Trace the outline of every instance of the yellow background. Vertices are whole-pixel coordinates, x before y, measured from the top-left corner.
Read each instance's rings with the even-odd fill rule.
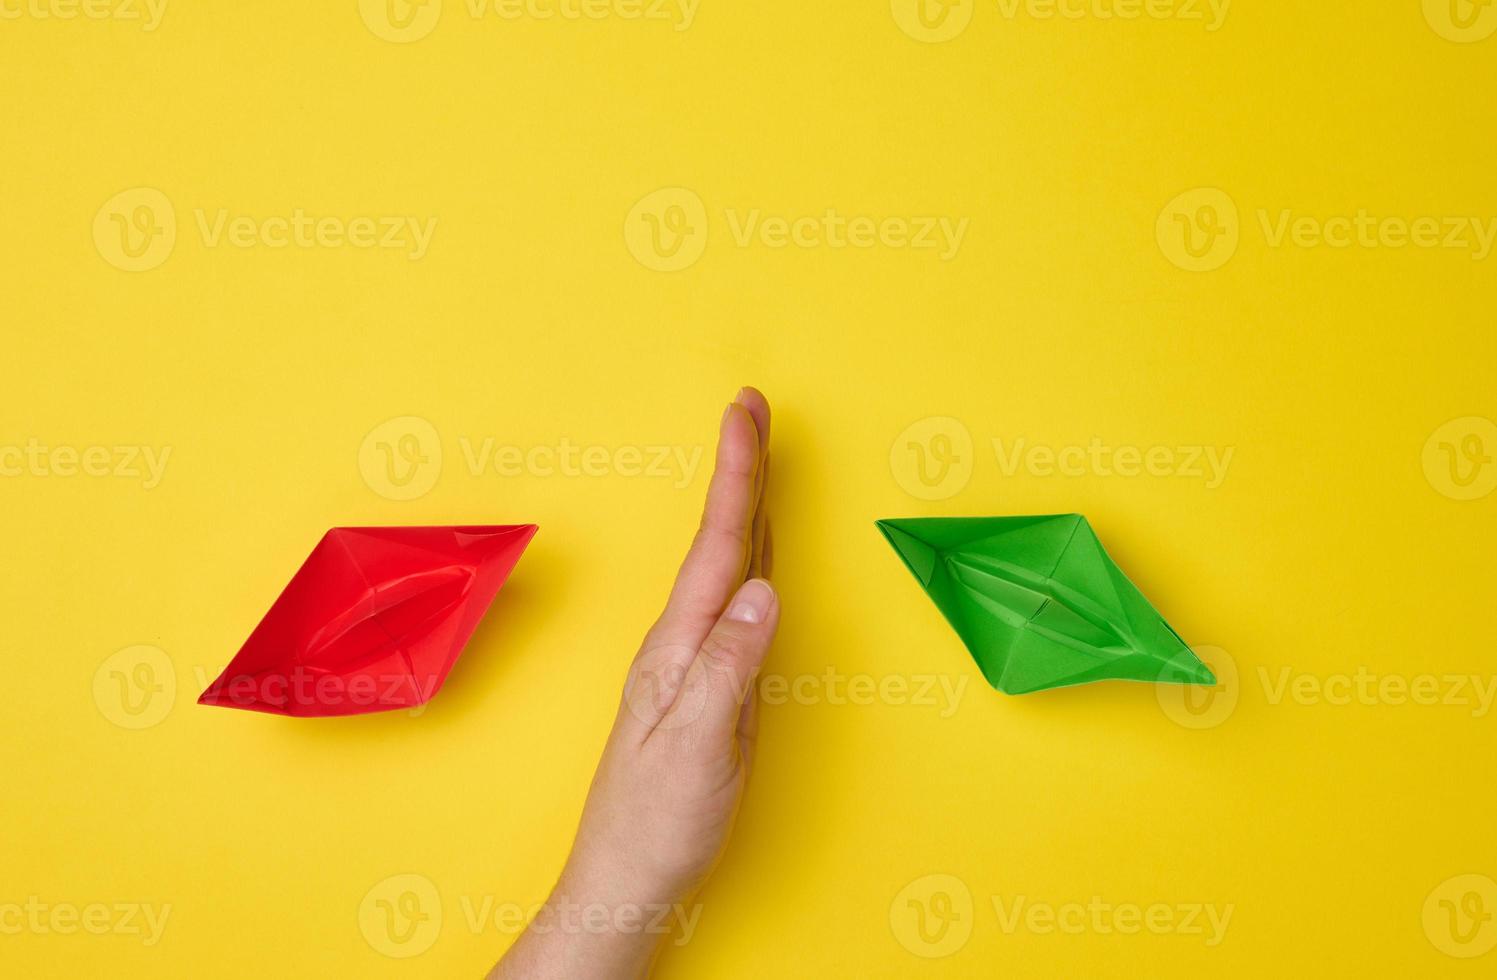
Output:
[[[629,656],[662,600],[697,517],[707,463],[692,478],[472,473],[464,445],[706,447],[737,386],[758,383],[775,403],[773,515],[784,622],[770,672],[966,679],[957,709],[811,699],[765,708],[760,761],[727,859],[705,892],[697,934],[662,957],[660,976],[1480,976],[1496,962],[1425,927],[1425,898],[1456,875],[1496,876],[1492,717],[1464,705],[1271,700],[1262,677],[1494,675],[1491,599],[1497,496],[1455,501],[1423,466],[1426,441],[1448,420],[1497,414],[1493,262],[1456,249],[1268,246],[1257,214],[1497,217],[1497,37],[1458,44],[1432,29],[1419,0],[1367,4],[1237,3],[1215,33],[1196,20],[1043,19],[978,0],[965,31],[941,44],[910,37],[886,3],[702,3],[688,31],[658,20],[480,19],[450,0],[429,36],[403,44],[376,35],[354,2],[171,3],[161,24],[41,18],[0,19],[0,257],[6,363],[0,445],[171,447],[162,482],[27,472],[0,480],[4,815],[0,903],[171,903],[163,936],[0,934],[5,976],[477,976],[511,936],[466,924],[464,904],[537,902],[563,859]],[[305,721],[195,706],[195,694],[225,665],[323,530],[332,525],[536,521],[542,529],[437,699],[423,712]],[[1239,670],[1226,717],[1199,731],[1177,722],[1150,685],[1104,684],[1013,699],[994,692],[872,525],[885,516],[1085,512],[1117,559],[1186,639],[1225,651]],[[727,214],[822,215],[945,216],[971,224],[951,261],[928,249],[738,246]],[[193,213],[283,216],[436,216],[427,256],[382,249],[207,246]],[[1232,906],[1226,937],[1004,931],[993,901]],[[1087,445],[1234,448],[1227,479],[1002,471],[991,444]],[[705,204],[706,251],[682,272],[659,273],[631,256],[623,224],[637,201],[662,187],[688,188]],[[1184,272],[1155,237],[1162,207],[1199,187],[1222,189],[1240,210],[1238,251],[1214,272]],[[154,270],[121,272],[93,242],[94,219],[113,195],[156,188],[175,206],[176,247]],[[420,875],[440,895],[440,934],[419,957],[389,958],[361,930],[360,903],[393,875]],[[438,433],[442,463],[428,494],[392,501],[359,460],[366,434],[409,415]],[[973,897],[969,940],[948,957],[915,956],[895,896],[928,874],[954,875]],[[116,650],[161,649],[178,685],[158,724],[132,731],[95,675]],[[974,440],[964,476],[931,501],[909,492],[903,432],[925,419],[954,418]],[[1497,892],[1477,880],[1475,909],[1497,913]]]

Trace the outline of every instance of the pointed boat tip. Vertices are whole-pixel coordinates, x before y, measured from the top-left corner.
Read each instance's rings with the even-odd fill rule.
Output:
[[[1214,672],[1202,661],[1196,658],[1192,651],[1192,662],[1186,663],[1177,663],[1173,665],[1172,675],[1160,679],[1165,682],[1196,686],[1214,687],[1218,686],[1219,682]]]
[[[196,704],[208,706],[217,706],[223,677],[221,672],[216,678],[203,689],[196,699]]]
[[[1215,673],[1193,649],[1188,648],[1190,653],[1190,671],[1186,682],[1192,684],[1211,687],[1217,686],[1219,682]]]

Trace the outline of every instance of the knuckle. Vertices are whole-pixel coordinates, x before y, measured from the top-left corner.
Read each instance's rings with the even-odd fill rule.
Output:
[[[693,540],[692,550],[698,554],[710,555],[719,551],[728,552],[743,547],[744,524],[740,521],[717,515],[705,516]]]
[[[724,665],[735,663],[742,659],[742,641],[719,630],[715,630],[706,637],[701,646],[701,654],[710,663]]]

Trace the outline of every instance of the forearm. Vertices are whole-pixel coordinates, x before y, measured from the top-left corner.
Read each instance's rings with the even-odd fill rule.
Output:
[[[583,977],[605,980],[636,980],[647,976],[668,930],[661,925],[651,903],[639,901],[616,875],[581,867],[575,860],[569,862],[544,906],[491,973],[490,980],[572,980]]]

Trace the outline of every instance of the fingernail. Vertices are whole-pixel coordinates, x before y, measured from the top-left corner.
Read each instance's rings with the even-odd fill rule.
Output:
[[[735,403],[731,401],[725,408],[720,423],[720,427],[725,423]]]
[[[754,579],[745,583],[739,590],[730,604],[727,616],[729,620],[746,623],[755,624],[763,622],[775,598],[774,591],[768,582],[761,579]]]
[[[734,402],[742,404],[743,402],[746,391],[746,387],[741,387],[735,395]]]

